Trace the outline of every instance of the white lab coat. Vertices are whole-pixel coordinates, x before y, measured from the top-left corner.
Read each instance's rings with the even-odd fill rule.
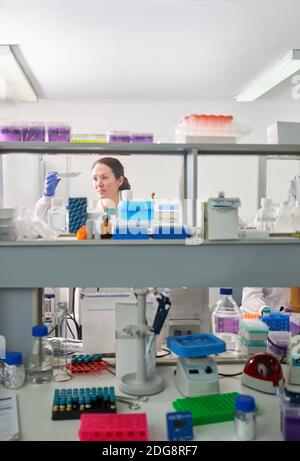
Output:
[[[273,311],[280,311],[281,306],[286,307],[289,305],[290,297],[290,288],[270,287],[244,287],[243,290],[241,310],[245,313],[258,314],[260,315],[263,308],[268,307]]]

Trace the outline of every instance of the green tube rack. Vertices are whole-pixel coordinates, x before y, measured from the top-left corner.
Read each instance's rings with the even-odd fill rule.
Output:
[[[172,402],[173,408],[177,411],[190,411],[192,415],[193,426],[202,425],[215,423],[234,420],[235,410],[235,397],[240,394],[237,392],[231,392],[233,393],[214,394],[196,397],[182,398],[176,400]]]

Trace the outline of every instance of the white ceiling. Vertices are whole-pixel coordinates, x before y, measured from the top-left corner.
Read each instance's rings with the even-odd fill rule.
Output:
[[[230,99],[263,71],[293,48],[300,48],[300,0],[65,0],[0,0],[0,44],[17,44],[33,82],[41,98],[52,99],[143,99]],[[290,98],[291,84],[289,79],[263,98],[282,99]]]

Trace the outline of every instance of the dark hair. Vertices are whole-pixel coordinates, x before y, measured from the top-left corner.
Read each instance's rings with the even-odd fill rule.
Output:
[[[130,184],[127,178],[125,177],[124,172],[124,168],[122,164],[118,159],[111,157],[104,157],[99,159],[93,164],[92,169],[98,164],[103,164],[109,167],[112,171],[117,180],[118,179],[122,176],[124,177],[124,180],[122,184],[119,189],[120,191],[123,190],[130,190],[131,188]]]

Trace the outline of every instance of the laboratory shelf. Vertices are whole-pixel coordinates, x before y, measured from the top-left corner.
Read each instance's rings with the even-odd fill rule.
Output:
[[[125,143],[110,143],[36,143],[16,143],[2,142],[0,145],[0,154],[28,153],[33,154],[106,154],[112,153],[128,155],[132,154],[137,155],[143,155],[147,154],[154,155],[182,155],[195,149],[199,155],[222,155],[237,156],[242,155],[265,156],[282,156],[289,157],[300,156],[300,145],[256,144],[201,144],[167,143],[135,144]]]
[[[206,243],[195,245],[185,245],[182,241],[162,242],[86,242],[82,241],[56,242],[8,242],[0,244],[0,287],[11,288],[15,287],[24,288],[50,286],[60,287],[83,286],[161,286],[176,287],[185,286],[189,287],[250,286],[300,286],[299,262],[300,258],[300,242],[296,239],[285,239],[279,238],[274,241],[230,242]]]

